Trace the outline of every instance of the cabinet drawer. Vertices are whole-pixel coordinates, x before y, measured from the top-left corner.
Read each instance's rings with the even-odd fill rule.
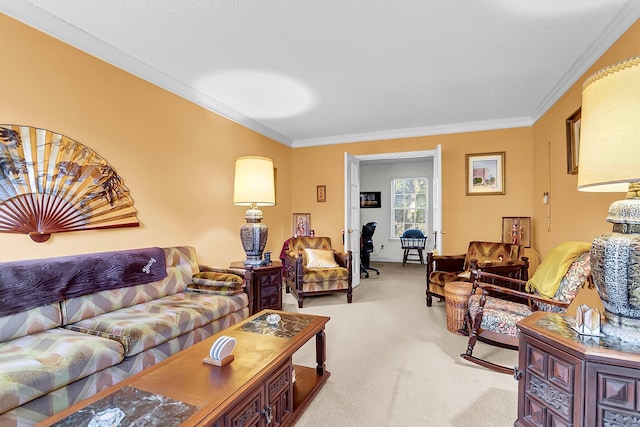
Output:
[[[286,421],[293,411],[293,388],[291,380],[292,374],[292,367],[290,359],[289,362],[285,363],[282,367],[269,378],[266,384],[267,398],[268,403],[271,410],[271,414],[276,426]]]
[[[265,424],[262,419],[262,410],[265,406],[264,399],[263,387],[261,387],[235,407],[225,416],[226,420],[225,425],[229,427],[261,427]]]

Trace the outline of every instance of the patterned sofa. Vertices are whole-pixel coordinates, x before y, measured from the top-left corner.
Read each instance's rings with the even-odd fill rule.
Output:
[[[187,288],[203,267],[198,265],[195,250],[190,247],[140,249],[33,260],[0,263],[0,426],[31,425],[88,397],[249,316],[249,298],[246,292],[215,292],[190,292]],[[235,285],[243,290],[244,282]]]

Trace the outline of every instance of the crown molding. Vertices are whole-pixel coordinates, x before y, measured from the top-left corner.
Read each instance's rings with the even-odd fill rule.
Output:
[[[347,143],[406,138],[461,133],[524,127],[532,126],[533,122],[530,117],[515,117],[513,118],[482,121],[425,127],[410,128],[386,131],[334,136],[330,137],[301,139],[297,139],[293,141],[293,148],[298,148],[325,145],[342,144]]]
[[[572,65],[541,102],[533,111],[531,115],[534,124],[593,66],[593,65],[637,20],[640,15],[640,1],[631,1],[626,3],[617,15],[612,19],[599,36]]]
[[[291,139],[257,121],[253,120],[209,96],[186,85],[131,56],[66,22],[28,3],[17,0],[0,0],[0,12],[84,52],[140,78],[226,118],[267,137],[291,147],[293,143]]]

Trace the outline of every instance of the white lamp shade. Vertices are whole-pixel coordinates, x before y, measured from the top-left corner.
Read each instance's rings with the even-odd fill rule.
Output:
[[[596,73],[587,79],[583,85],[579,152],[578,187],[579,191],[610,192],[627,192],[629,182],[640,181],[640,55],[608,67]]]
[[[249,206],[253,204],[257,206],[271,206],[275,205],[274,173],[273,164],[273,160],[269,158],[256,156],[244,156],[236,159],[235,169],[234,190],[234,205]]]

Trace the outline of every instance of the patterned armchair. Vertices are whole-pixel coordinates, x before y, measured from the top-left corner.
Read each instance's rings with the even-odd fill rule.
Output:
[[[347,294],[347,302],[352,303],[352,251],[345,253],[334,251],[329,237],[295,237],[290,240],[289,247],[284,260],[286,292],[291,292],[297,297],[299,309],[303,307],[303,297],[308,296],[323,295],[333,293],[342,292]]]
[[[511,279],[501,279],[519,282],[522,286],[526,283],[531,293],[523,292],[483,282],[495,275],[477,269],[475,263],[472,263],[473,286],[469,297],[467,311],[461,332],[468,334],[469,338],[466,352],[460,355],[464,359],[501,373],[514,374],[514,369],[493,363],[473,356],[473,349],[478,339],[507,348],[517,349],[519,336],[517,322],[527,317],[535,311],[564,312],[573,300],[584,283],[591,283],[590,278],[591,274],[589,244],[581,242],[565,242],[552,250],[538,267],[531,280],[527,282]],[[520,303],[497,297],[499,295],[515,296],[525,299],[528,303]],[[548,293],[553,293],[551,298],[543,296]]]
[[[433,296],[437,297],[442,301],[444,297],[444,287],[446,283],[457,281],[471,282],[470,267],[471,260],[476,260],[478,264],[478,269],[499,276],[504,276],[526,281],[528,277],[529,260],[524,255],[524,247],[515,244],[491,242],[471,241],[466,254],[452,255],[435,255],[431,252],[427,253],[426,290],[426,305],[431,308]],[[498,278],[492,278],[492,283],[505,286],[514,286],[509,282],[505,282]]]

